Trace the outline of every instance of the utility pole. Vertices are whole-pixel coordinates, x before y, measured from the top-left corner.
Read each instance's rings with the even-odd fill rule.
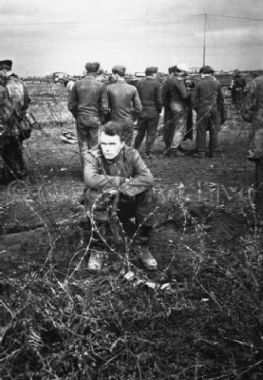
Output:
[[[203,43],[203,66],[205,66],[206,54],[206,36],[207,20],[207,15],[205,12],[204,17],[204,28]]]

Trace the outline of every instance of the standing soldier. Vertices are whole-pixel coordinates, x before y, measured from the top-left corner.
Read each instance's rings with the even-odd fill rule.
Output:
[[[224,98],[219,81],[213,76],[214,70],[209,66],[203,66],[199,72],[201,75],[201,79],[196,86],[193,93],[193,107],[197,113],[197,121],[196,151],[193,156],[200,158],[204,158],[206,155],[206,131],[208,130],[210,134],[209,156],[212,157],[218,149],[218,134],[220,125],[225,121]]]
[[[9,157],[6,157],[6,148],[9,144],[9,138],[12,138],[14,134],[11,127],[10,122],[13,115],[13,109],[11,103],[9,99],[7,90],[5,86],[6,82],[5,78],[1,74],[0,79],[0,184],[4,184],[6,181],[6,159]]]
[[[163,88],[163,99],[164,105],[166,109],[167,115],[167,119],[165,129],[165,136],[166,150],[165,154],[176,157],[179,156],[183,156],[184,154],[180,146],[185,136],[186,132],[186,116],[187,100],[189,96],[183,77],[181,76],[182,70],[176,66],[170,68],[171,75],[168,78]],[[171,115],[173,117],[170,119]]]
[[[26,112],[30,103],[30,98],[26,87],[22,81],[16,74],[12,73],[12,60],[4,60],[0,62],[0,74],[4,80],[9,99],[12,109],[12,116],[8,122],[8,130],[7,137],[5,141],[3,153],[2,157],[5,165],[5,182],[8,182],[14,179],[23,179],[26,175],[26,169],[23,154],[23,141],[31,136],[31,128],[26,116]]]
[[[74,78],[72,78],[72,77],[68,75],[63,81],[64,86],[65,86],[68,91],[69,94],[74,86],[75,82]]]
[[[171,101],[170,97],[170,93],[168,93],[168,84],[169,78],[172,73],[173,67],[169,67],[168,70],[168,76],[164,82],[162,88],[162,100],[164,108],[164,114],[163,125],[164,123],[163,132],[163,140],[165,144],[165,154],[168,155],[170,154],[171,136],[172,126],[171,126],[173,115],[173,114],[170,108],[170,101]]]
[[[69,94],[68,108],[76,120],[76,125],[82,168],[83,166],[85,153],[90,149],[94,148],[98,143],[98,133],[101,125],[104,108],[103,105],[102,93],[105,86],[103,83],[95,79],[100,66],[100,63],[94,62],[85,64],[86,72],[85,77],[75,82],[75,83]]]
[[[191,141],[193,138],[193,115],[192,100],[192,96],[193,90],[195,86],[193,79],[190,78],[187,73],[185,73],[184,78],[185,83],[189,96],[187,100],[186,101],[186,132],[184,138],[184,140],[190,139]]]
[[[138,130],[137,135],[135,139],[134,148],[139,149],[146,133],[146,156],[150,157],[151,153],[151,148],[154,142],[156,135],[160,115],[162,108],[162,104],[161,89],[160,82],[156,79],[157,67],[148,67],[145,72],[146,78],[140,81],[137,86],[138,91],[142,104],[143,108],[138,120]]]
[[[235,70],[234,72],[234,76],[231,85],[231,89],[232,101],[234,105],[238,108],[240,108],[243,101],[245,86],[246,88],[246,82],[244,78],[242,76],[239,70]]]
[[[241,110],[241,115],[245,121],[252,122],[251,126],[252,128],[250,138],[250,145],[248,153],[248,159],[255,162],[255,181],[256,195],[255,200],[256,212],[259,219],[261,226],[263,223],[263,76],[259,76],[250,82],[248,86],[248,90],[243,106]]]
[[[134,123],[134,117],[132,116],[138,117],[142,110],[142,105],[136,87],[127,83],[124,78],[126,70],[124,66],[117,65],[112,68],[112,79],[116,82],[108,86],[107,86],[104,92],[104,101],[106,109],[109,111],[109,115],[110,121],[118,122],[122,124],[122,126],[125,131],[125,143],[131,147],[133,137]]]

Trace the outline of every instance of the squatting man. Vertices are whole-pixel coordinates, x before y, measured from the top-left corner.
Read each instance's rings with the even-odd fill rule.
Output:
[[[135,218],[135,226],[136,232],[132,243],[133,251],[148,270],[152,270],[157,269],[157,263],[155,259],[149,251],[148,244],[154,223],[154,212],[156,205],[156,198],[152,189],[154,182],[153,176],[140,155],[138,151],[130,147],[125,144],[125,129],[122,124],[114,121],[110,121],[102,126],[98,148],[88,151],[85,156],[84,163],[84,181],[86,185],[84,193],[84,199],[88,209],[92,215],[93,221],[100,223],[109,223],[107,210],[114,204],[116,205],[116,214],[125,232],[131,218]],[[104,258],[104,252],[93,250],[89,259],[88,268],[91,271],[98,271],[102,269]]]

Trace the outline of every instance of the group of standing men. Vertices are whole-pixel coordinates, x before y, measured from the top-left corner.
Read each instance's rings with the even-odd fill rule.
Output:
[[[117,65],[112,68],[112,83],[107,86],[95,78],[99,68],[99,62],[86,63],[86,76],[77,81],[70,92],[68,107],[75,119],[85,184],[84,199],[93,221],[99,224],[107,225],[112,230],[110,215],[114,209],[125,231],[129,223],[129,218],[135,218],[135,227],[134,250],[148,270],[157,269],[157,262],[150,252],[148,244],[155,220],[154,216],[156,204],[156,200],[153,191],[153,176],[138,152],[139,147],[146,135],[146,154],[149,158],[156,134],[163,105],[165,110],[164,121],[164,139],[166,146],[165,154],[174,156],[183,155],[181,144],[187,133],[187,121],[192,120],[191,105],[197,112],[197,145],[196,156],[202,158],[206,153],[206,130],[210,131],[210,155],[214,153],[217,147],[217,137],[223,105],[223,97],[219,83],[214,77],[212,68],[205,66],[200,70],[202,81],[194,88],[193,98],[186,86],[182,71],[175,65],[168,70],[170,74],[162,87],[156,76],[158,67],[148,67],[145,72],[146,77],[139,82],[136,87],[127,83],[125,79],[125,66]],[[88,268],[93,271],[101,270],[105,258],[104,252],[93,250],[89,260]],[[112,231],[115,235],[115,243],[125,241],[121,237],[121,231]],[[132,148],[134,124],[137,118],[137,134]],[[97,140],[100,132],[99,146]]]
[[[205,158],[207,154],[212,157],[218,150],[218,133],[220,126],[225,120],[224,99],[220,85],[210,65],[200,68],[200,79],[193,88],[187,86],[183,73],[177,66],[170,67],[168,77],[162,86],[156,76],[158,67],[148,67],[145,72],[147,76],[135,86],[128,84],[125,80],[125,67],[120,65],[114,66],[112,70],[112,84],[106,85],[96,79],[100,64],[95,62],[86,64],[87,75],[76,82],[70,92],[68,107],[75,118],[85,185],[84,198],[89,209],[98,223],[109,221],[109,210],[115,210],[124,230],[129,224],[129,218],[135,218],[135,250],[145,266],[151,270],[157,268],[157,262],[148,249],[148,243],[155,221],[154,217],[156,202],[153,190],[153,176],[138,151],[143,140],[146,135],[146,154],[149,158],[155,140],[161,111],[164,106],[164,129],[165,155],[175,157],[186,154],[181,146],[182,142],[192,131],[192,109],[196,110],[196,148],[193,155],[199,158]],[[0,61],[0,184],[16,179],[22,179],[27,175],[23,155],[23,141],[30,136],[31,128],[27,112],[30,102],[29,94],[23,82],[12,71],[12,60]],[[256,207],[259,217],[263,219],[263,134],[262,130],[263,94],[263,77],[258,77],[249,84],[246,98],[241,110],[242,117],[252,123],[251,147],[248,158],[256,162]],[[90,257],[89,270],[100,270],[103,264],[104,256],[99,252],[94,250]],[[115,242],[123,243],[123,238],[115,228]],[[137,134],[132,148],[134,124],[137,119]],[[206,145],[206,131],[210,133],[210,143],[208,153]],[[237,86],[245,85],[237,74],[235,78]]]
[[[136,87],[127,83],[125,79],[125,67],[118,65],[112,68],[112,84],[106,85],[95,78],[100,66],[98,62],[85,64],[87,75],[76,82],[71,91],[68,106],[76,120],[77,132],[82,164],[85,152],[97,145],[100,126],[108,120],[121,123],[126,135],[125,142],[128,146],[132,145],[134,125],[134,120],[137,119],[137,133],[134,143],[134,148],[138,150],[146,135],[146,156],[151,156],[152,147],[156,137],[161,111],[164,106],[164,128],[165,156],[181,156],[185,154],[181,146],[183,140],[192,136],[193,118],[193,108],[197,113],[197,145],[195,153],[196,157],[206,157],[206,130],[210,131],[210,157],[214,154],[218,148],[217,138],[220,125],[225,121],[224,100],[219,82],[213,75],[213,69],[205,65],[200,71],[202,80],[195,87],[192,81],[188,87],[183,71],[176,66],[170,67],[168,77],[163,84],[156,76],[158,67],[148,67],[145,71],[146,77],[138,82]]]
[[[133,137],[134,121],[144,111],[141,120],[144,127],[148,126],[148,114],[149,120],[155,120],[154,125],[150,124],[150,128],[157,129],[159,115],[162,106],[159,83],[151,76],[158,70],[154,68],[148,69],[149,79],[148,91],[153,95],[157,93],[159,104],[157,113],[155,109],[155,99],[145,104],[141,101],[137,88],[125,82],[125,67],[118,65],[113,67],[112,72],[113,83],[107,86],[96,80],[96,74],[99,69],[99,63],[86,63],[87,76],[76,82],[71,91],[68,106],[76,121],[76,127],[84,176],[85,188],[83,200],[90,212],[90,218],[96,225],[98,231],[105,231],[105,226],[114,234],[114,243],[122,245],[125,239],[122,235],[123,231],[129,228],[131,217],[136,221],[133,226],[135,231],[133,249],[136,255],[150,271],[157,268],[157,262],[150,252],[148,245],[150,237],[154,224],[154,213],[156,201],[153,191],[153,176],[137,150],[131,147]],[[105,250],[92,250],[87,268],[91,271],[101,271],[105,257]],[[117,216],[119,222],[112,222],[112,217]],[[100,132],[100,142],[97,147],[99,130]],[[140,144],[138,138],[136,143]]]
[[[77,81],[70,92],[70,97],[68,107],[76,121],[76,126],[81,158],[82,163],[86,151],[97,145],[98,141],[98,133],[101,125],[108,121],[120,123],[125,131],[125,141],[127,145],[131,145],[133,136],[134,120],[142,111],[142,105],[136,88],[126,82],[124,78],[125,74],[125,67],[119,65],[112,68],[112,84],[108,86],[95,78],[100,66],[98,62],[93,63],[87,63],[85,67],[86,71],[85,77]]]
[[[207,154],[211,157],[218,151],[218,134],[220,126],[225,120],[224,98],[219,81],[215,78],[213,69],[209,66],[203,66],[199,72],[202,79],[195,84],[191,82],[191,86],[187,87],[182,72],[176,65],[169,69],[169,75],[167,81],[163,84],[164,118],[164,140],[166,147],[165,153],[169,156],[183,156],[185,153],[181,146],[184,139],[192,137],[193,117],[192,112],[193,108],[197,112],[196,127],[196,149],[192,152],[192,156],[199,158],[205,158]],[[206,140],[206,132],[209,131],[210,139],[209,151],[207,153]]]

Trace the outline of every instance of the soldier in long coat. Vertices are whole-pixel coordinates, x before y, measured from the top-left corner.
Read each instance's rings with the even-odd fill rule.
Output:
[[[145,71],[146,77],[140,81],[137,85],[137,89],[142,103],[143,108],[138,120],[138,130],[133,147],[138,150],[146,134],[146,156],[151,157],[151,149],[156,137],[160,114],[162,109],[162,105],[161,86],[159,80],[155,77],[158,70],[158,67],[148,67]]]
[[[224,98],[219,81],[213,76],[214,70],[209,66],[205,66],[200,69],[201,79],[194,89],[192,99],[194,109],[197,113],[196,128],[197,132],[196,141],[196,151],[194,154],[195,157],[202,158],[206,157],[206,132],[208,131],[210,136],[209,151],[209,156],[212,157],[218,149],[218,134],[220,126],[224,121],[225,119]]]
[[[185,137],[187,129],[187,100],[190,98],[184,80],[181,74],[183,72],[176,65],[168,69],[170,74],[163,86],[162,93],[163,102],[165,114],[164,115],[164,133],[165,151],[165,155],[174,156],[174,157],[184,155],[180,146]]]

